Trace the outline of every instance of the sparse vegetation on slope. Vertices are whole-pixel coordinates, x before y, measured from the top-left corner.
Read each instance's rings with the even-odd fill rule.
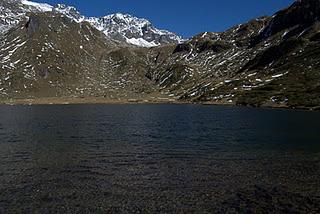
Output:
[[[170,44],[149,48],[138,47],[110,39],[86,21],[78,22],[56,12],[31,13],[17,25],[1,35],[0,52],[0,85],[2,100],[27,98],[64,97],[84,98],[93,97],[128,100],[132,99],[145,100],[152,99],[215,103],[239,105],[262,106],[270,106],[317,109],[320,105],[320,85],[319,76],[320,72],[319,31],[320,1],[303,0],[295,2],[292,6],[277,13],[271,17],[262,17],[220,33],[204,32],[180,44]]]

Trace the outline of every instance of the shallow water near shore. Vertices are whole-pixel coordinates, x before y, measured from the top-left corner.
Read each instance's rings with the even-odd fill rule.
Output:
[[[315,112],[218,106],[149,104],[127,105],[116,105],[103,105],[1,106],[0,129],[0,213],[30,212],[35,213],[63,212],[68,213],[80,212],[89,213],[175,213],[209,213],[242,212],[267,210],[280,212],[320,213],[320,112]]]

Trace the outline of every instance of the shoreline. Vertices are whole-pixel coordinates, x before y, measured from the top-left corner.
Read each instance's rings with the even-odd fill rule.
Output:
[[[282,109],[293,110],[316,111],[320,111],[320,106],[314,107],[306,107],[302,106],[296,107],[292,107],[285,105],[281,104],[265,105],[258,106],[244,105],[238,105],[234,103],[220,102],[208,101],[202,102],[182,101],[174,99],[167,98],[151,99],[117,99],[95,98],[65,98],[48,98],[26,99],[20,99],[0,100],[0,105],[15,106],[29,106],[36,105],[34,106],[45,105],[91,105],[89,104],[96,105],[117,105],[140,104],[175,104],[179,105],[183,104],[198,105],[219,106],[242,107],[254,108],[271,109]]]
[[[16,99],[4,100],[0,100],[0,105],[8,105],[15,106],[24,105],[22,106],[31,105],[80,105],[99,104],[101,105],[106,104],[104,105],[113,104],[186,104],[191,102],[178,101],[173,99],[117,99],[95,98],[38,98],[36,99]]]

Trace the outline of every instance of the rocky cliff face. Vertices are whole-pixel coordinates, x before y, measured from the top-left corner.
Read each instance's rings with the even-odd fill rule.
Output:
[[[7,32],[1,35],[0,52],[0,88],[2,99],[30,97],[100,97],[126,99],[139,99],[160,98],[196,102],[227,103],[237,105],[297,107],[316,108],[320,105],[320,47],[319,0],[302,0],[270,17],[262,17],[220,33],[205,32],[179,44],[170,44],[149,48],[140,48],[129,45],[125,41],[138,35],[146,41],[151,37],[153,42],[159,39],[167,43],[166,39],[152,35],[153,28],[149,22],[120,14],[109,16],[99,20],[82,21],[83,17],[73,9],[59,6],[60,12],[52,11],[40,13],[28,13],[29,20],[25,18]],[[138,28],[127,28],[133,21]],[[68,17],[60,11],[70,9]],[[114,26],[104,33],[104,26]],[[121,35],[111,35],[120,31]],[[123,33],[120,29],[126,29]]]
[[[0,3],[0,34],[7,31],[8,30],[12,27],[18,24],[18,23],[26,18],[26,13],[31,12],[41,13],[42,12],[51,11],[53,7],[47,4],[35,4],[35,3],[24,0],[2,0]]]

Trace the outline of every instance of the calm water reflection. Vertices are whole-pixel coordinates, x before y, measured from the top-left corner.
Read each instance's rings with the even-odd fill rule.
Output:
[[[187,105],[76,105],[74,106],[1,106],[0,129],[0,213],[15,212],[82,212],[86,213],[129,212],[163,213],[168,212],[244,212],[250,210],[268,209],[278,211],[318,212],[320,205],[320,113],[312,112]]]

